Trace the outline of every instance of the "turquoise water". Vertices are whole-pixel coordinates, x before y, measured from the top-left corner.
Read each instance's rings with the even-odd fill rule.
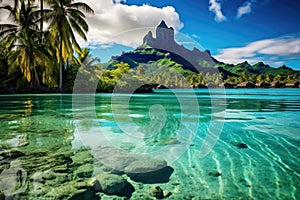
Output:
[[[71,199],[75,196],[79,199],[117,199],[122,197],[100,193],[92,194],[86,184],[90,177],[96,176],[103,168],[101,163],[108,163],[107,168],[116,168],[114,164],[99,155],[98,146],[108,146],[137,155],[145,155],[166,161],[174,170],[167,181],[154,183],[144,183],[134,181],[125,174],[121,175],[135,188],[130,199],[150,199],[149,188],[155,184],[172,193],[167,199],[300,199],[300,125],[299,121],[300,105],[300,89],[219,89],[209,90],[198,90],[159,90],[152,94],[136,94],[54,95],[0,95],[0,173],[0,194],[15,199]],[[87,166],[92,165],[91,173],[80,175],[78,166]],[[238,148],[233,142],[246,144],[248,148]]]

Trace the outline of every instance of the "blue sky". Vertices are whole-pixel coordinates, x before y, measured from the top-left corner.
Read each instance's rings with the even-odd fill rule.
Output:
[[[164,19],[169,26],[174,26],[175,30],[194,40],[205,49],[209,49],[214,57],[221,61],[228,63],[238,63],[248,60],[252,65],[260,60],[274,67],[278,67],[284,64],[295,69],[300,70],[300,0],[287,0],[283,1],[279,0],[238,0],[234,1],[230,0],[167,0],[163,1],[151,0],[129,0],[125,1],[119,0],[112,2],[108,0],[93,0],[86,0],[96,11],[96,15],[89,18],[90,22],[96,25],[90,36],[89,45],[92,44],[98,48],[92,50],[92,54],[99,55],[102,61],[106,61],[110,56],[119,54],[122,50],[127,51],[133,48],[142,41],[142,37],[150,28],[158,24],[161,19]],[[110,11],[106,13],[99,7],[109,8]],[[106,26],[99,26],[100,23],[107,22]]]

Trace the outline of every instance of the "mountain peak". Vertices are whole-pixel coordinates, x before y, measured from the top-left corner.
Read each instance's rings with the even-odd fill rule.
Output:
[[[164,20],[162,20],[160,24],[159,24],[157,28],[167,28],[168,29],[169,28],[166,24]]]

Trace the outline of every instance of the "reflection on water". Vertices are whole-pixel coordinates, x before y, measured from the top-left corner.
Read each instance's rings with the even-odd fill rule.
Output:
[[[219,89],[209,91],[204,89],[192,93],[188,90],[178,90],[176,94],[161,90],[153,94],[137,95],[119,95],[112,101],[112,94],[98,94],[87,98],[95,98],[95,106],[91,106],[84,101],[77,107],[72,105],[73,95],[10,95],[0,96],[0,127],[0,199],[5,196],[15,199],[68,199],[72,198],[91,199],[101,198],[87,188],[87,180],[105,168],[92,157],[96,147],[103,145],[109,145],[127,152],[148,154],[154,157],[164,157],[174,170],[168,183],[157,183],[162,189],[172,191],[171,199],[238,199],[300,199],[300,168],[300,124],[298,119],[300,110],[300,89],[227,89],[225,97]],[[200,156],[201,147],[212,126],[218,122],[224,123],[221,135],[211,152],[202,159]],[[131,197],[133,199],[150,198],[148,191],[151,185],[138,183],[123,175],[136,188]],[[248,145],[245,149],[232,145],[232,142],[238,142]],[[118,198],[101,193],[102,198]],[[129,104],[124,104],[124,99],[128,100]]]

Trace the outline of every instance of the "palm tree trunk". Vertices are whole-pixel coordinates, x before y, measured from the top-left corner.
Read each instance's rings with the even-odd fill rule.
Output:
[[[60,70],[59,83],[59,92],[62,92],[62,74],[63,62],[61,57],[60,62]]]
[[[40,87],[40,83],[38,75],[36,69],[36,67],[34,67],[34,71],[36,83],[37,83],[37,87]]]
[[[62,80],[63,82],[62,77],[63,65],[62,50],[62,38],[60,38],[60,48],[59,46],[60,50],[60,55],[59,53],[60,58],[59,58],[60,60],[60,64],[59,62],[60,66],[59,81],[59,89],[58,87],[59,92],[62,92]]]
[[[43,0],[40,0],[40,4],[41,16],[40,26],[41,36],[41,40],[40,44],[44,43],[43,42],[43,20],[44,16],[43,7]]]

